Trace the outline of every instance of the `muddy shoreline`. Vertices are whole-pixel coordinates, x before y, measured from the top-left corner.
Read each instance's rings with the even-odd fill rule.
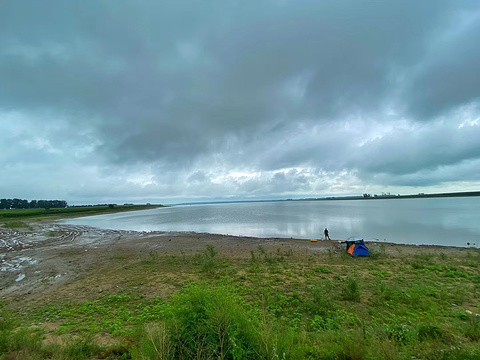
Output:
[[[336,240],[312,242],[304,239],[276,238],[258,238],[200,233],[170,232],[145,232],[110,230],[89,227],[39,222],[29,224],[30,229],[7,229],[0,226],[0,299],[33,297],[79,278],[95,265],[106,264],[114,257],[127,254],[141,257],[153,253],[160,255],[191,255],[204,251],[207,245],[214,245],[220,256],[231,258],[250,258],[252,250],[256,250],[260,244],[267,251],[291,251],[298,257],[306,257],[325,252],[341,253],[345,247]],[[381,251],[398,258],[407,258],[413,254],[426,253],[461,255],[467,253],[467,248],[424,245],[409,245],[371,242],[367,244],[372,252]]]

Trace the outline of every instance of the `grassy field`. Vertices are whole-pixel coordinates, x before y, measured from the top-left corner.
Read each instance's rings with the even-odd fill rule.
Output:
[[[13,219],[17,220],[20,219],[33,219],[45,217],[52,218],[59,218],[81,216],[97,215],[101,214],[110,213],[139,210],[153,209],[162,206],[160,205],[116,205],[112,208],[105,206],[96,206],[74,207],[63,208],[41,209],[24,209],[0,210],[0,221],[4,221]]]
[[[19,298],[2,303],[0,311],[0,359],[11,359],[480,359],[480,252],[476,249],[469,249],[457,256],[422,254],[415,256],[389,256],[383,250],[368,258],[352,258],[344,254],[328,253],[305,255],[289,250],[268,253],[261,247],[251,252],[250,259],[220,257],[215,247],[207,246],[203,252],[195,255],[167,256],[154,252],[142,257],[130,252],[114,254],[108,263],[99,264],[86,276],[66,285],[53,301],[40,297],[27,303]],[[86,295],[81,299],[68,296],[80,291]]]

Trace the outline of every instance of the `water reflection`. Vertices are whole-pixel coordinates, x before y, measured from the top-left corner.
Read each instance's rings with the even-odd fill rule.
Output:
[[[325,227],[329,227],[331,239],[345,239],[353,235],[360,236],[366,239],[376,239],[399,243],[452,245],[457,246],[465,246],[467,242],[479,244],[480,235],[479,208],[480,198],[376,200],[366,201],[305,201],[225,204],[179,206],[135,212],[106,215],[64,220],[64,223],[93,226],[102,228],[144,231],[190,231],[261,237],[321,238]]]

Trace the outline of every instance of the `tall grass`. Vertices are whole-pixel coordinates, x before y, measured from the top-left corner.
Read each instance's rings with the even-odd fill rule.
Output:
[[[136,353],[136,358],[165,359],[203,359],[216,358],[220,359],[253,358],[259,355],[259,342],[258,335],[255,330],[258,326],[258,320],[250,311],[243,299],[230,288],[226,287],[211,288],[203,284],[194,284],[184,289],[173,297],[171,302],[164,310],[163,322],[155,325],[150,324],[146,325],[142,342]]]
[[[5,307],[0,303],[0,359],[43,359],[42,346],[42,336],[41,332],[23,327],[18,327],[19,323]]]

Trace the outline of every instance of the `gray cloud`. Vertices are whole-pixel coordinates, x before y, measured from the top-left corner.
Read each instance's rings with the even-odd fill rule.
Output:
[[[52,194],[48,179],[58,183],[75,177],[74,183],[61,191],[70,198],[134,198],[248,196],[269,197],[290,194],[346,193],[377,186],[426,186],[467,181],[478,182],[478,173],[469,166],[479,159],[480,84],[476,80],[479,69],[480,6],[477,1],[404,1],[400,2],[346,1],[271,1],[256,4],[233,1],[115,2],[84,1],[79,5],[62,1],[2,3],[0,14],[0,102],[1,148],[0,164],[9,168],[18,182],[28,187],[27,174],[33,170],[43,181],[38,193]],[[14,183],[0,187],[8,195]]]
[[[480,70],[480,50],[475,41],[480,35],[480,13],[478,7],[470,12],[465,9],[456,12],[450,21],[456,20],[455,25],[438,31],[438,35],[426,47],[426,54],[410,69],[406,71],[407,83],[403,90],[403,95],[410,113],[418,120],[427,120],[445,113],[462,105],[480,101],[480,85],[476,77]]]

